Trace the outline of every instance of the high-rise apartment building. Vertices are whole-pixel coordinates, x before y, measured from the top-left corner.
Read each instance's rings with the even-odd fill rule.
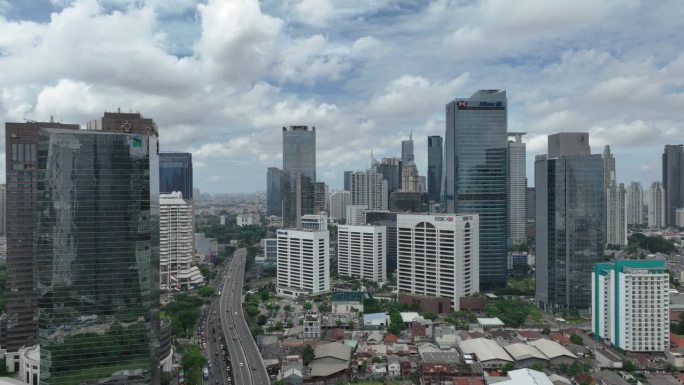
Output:
[[[669,348],[669,275],[665,270],[665,260],[620,260],[610,263],[597,263],[592,274],[592,330],[595,335],[621,349],[632,352],[662,352]]]
[[[366,205],[367,209],[376,210],[388,210],[388,186],[387,181],[383,179],[382,175],[371,169],[366,171],[357,171],[352,173],[350,182],[352,205]]]
[[[365,213],[368,209],[368,205],[348,205],[346,213],[346,224],[353,225],[358,225],[365,224]]]
[[[386,228],[383,226],[361,225],[357,226],[347,225],[338,225],[337,242],[337,250],[338,256],[337,260],[338,274],[341,276],[357,278],[375,282],[382,286],[387,282],[387,278],[386,274],[387,268],[386,263],[387,241]]]
[[[506,284],[508,211],[507,206],[507,102],[505,90],[480,90],[467,99],[457,99],[448,103],[446,107],[446,129],[444,145],[445,157],[445,190],[446,212],[461,214],[479,214],[480,233],[479,231],[480,283],[483,288],[503,286]]]
[[[347,191],[334,191],[330,196],[330,217],[336,220],[346,219],[346,211],[347,207],[351,204],[351,192]]]
[[[675,226],[675,209],[684,207],[684,145],[679,145],[666,145],[662,157],[662,186],[665,194],[664,203],[665,219],[664,217],[665,226]]]
[[[399,292],[452,299],[452,309],[459,310],[459,298],[479,292],[479,243],[478,236],[479,232],[478,215],[441,215],[397,214],[397,283]]]
[[[627,245],[626,197],[626,190],[623,184],[618,184],[616,180],[616,174],[615,159],[610,150],[610,145],[604,146],[603,160],[604,162],[604,185],[606,197],[605,202],[606,226],[606,241],[608,245],[614,245],[623,246]]]
[[[424,190],[421,185],[421,178],[418,172],[417,166],[413,163],[410,163],[403,166],[402,171],[402,186],[401,191],[404,192],[416,193],[420,193]]]
[[[34,276],[35,262],[33,244],[34,239],[37,191],[38,141],[40,127],[54,127],[75,130],[81,128],[76,124],[65,124],[50,122],[37,122],[15,123],[7,122],[5,127],[6,207],[6,250],[7,278],[5,291],[6,301],[5,313],[0,319],[0,345],[6,352],[7,368],[19,371],[19,357],[18,350],[23,346],[38,344],[37,303],[34,289],[35,285]]]
[[[443,140],[441,136],[428,136],[428,158],[427,181],[427,188],[429,201],[432,203],[441,203],[443,168]]]
[[[266,214],[269,216],[275,216],[282,217],[283,213],[283,190],[284,175],[283,171],[275,167],[269,167],[267,171],[267,179]]]
[[[536,219],[535,208],[535,204],[536,196],[534,187],[527,187],[526,192],[526,210],[527,214],[526,214],[528,222],[534,222]]]
[[[183,199],[193,201],[193,178],[192,153],[172,152],[163,152],[159,154],[160,193],[171,193],[175,191],[181,192]]]
[[[119,125],[102,124],[102,130],[78,131],[55,128],[41,128],[39,135],[35,250],[41,363],[40,384],[122,383],[141,384],[159,384],[159,176],[157,129],[152,119],[143,119],[138,113],[123,116],[106,116],[105,124],[118,121]]]
[[[204,283],[203,276],[197,267],[193,265],[194,212],[191,203],[183,199],[182,193],[177,191],[169,194],[160,194],[159,200],[160,208],[159,226],[160,230],[160,288],[164,290],[178,290],[196,287]]]
[[[653,182],[648,192],[648,228],[663,228],[666,224],[665,219],[666,215],[665,210],[665,191],[661,182]]]
[[[644,224],[644,193],[640,182],[633,182],[628,185],[626,196],[626,221],[628,225],[640,225]]]
[[[301,126],[283,127],[283,170],[284,174],[283,185],[283,226],[288,227],[299,227],[301,215],[314,214],[316,171],[316,134],[315,127]]]
[[[508,142],[508,228],[508,245],[515,245],[527,243],[526,224],[526,190],[527,186],[526,169],[526,145],[522,141],[523,132],[511,132],[507,134],[511,138]]]
[[[321,231],[299,230],[290,229],[288,230],[277,230],[277,237],[278,242],[277,251],[277,293],[282,296],[295,297],[321,293],[330,290],[329,231]]]
[[[603,160],[600,154],[591,155],[588,133],[560,133],[548,136],[548,155],[537,155],[535,162],[536,222],[536,300],[539,307],[546,310],[558,307],[566,308],[589,309],[591,304],[590,276],[595,264],[604,261],[604,247],[606,242],[604,173]]]
[[[316,182],[314,187],[315,191],[314,204],[314,213],[317,214],[324,212],[329,213],[329,199],[328,201],[329,194],[328,187],[326,183],[322,182]]]
[[[322,231],[327,231],[328,227],[328,216],[324,213],[322,214],[311,214],[302,216],[301,221],[301,229],[307,230]]]
[[[373,165],[373,169],[378,173],[382,175],[382,178],[386,180],[388,184],[388,195],[395,191],[399,191],[402,187],[402,160],[399,158],[382,158],[381,162]]]

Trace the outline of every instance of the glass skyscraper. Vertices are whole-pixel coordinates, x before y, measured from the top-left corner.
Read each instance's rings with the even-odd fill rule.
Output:
[[[428,136],[428,158],[427,181],[428,198],[430,202],[438,203],[441,202],[442,173],[443,171],[443,141],[441,136]]]
[[[171,193],[175,191],[180,191],[184,200],[193,200],[193,178],[192,153],[170,152],[164,152],[159,154],[159,179],[160,193]]]
[[[676,226],[676,209],[684,207],[684,145],[665,145],[662,157],[662,182],[665,196],[664,203],[665,217],[664,215],[665,226]]]
[[[482,288],[500,287],[506,285],[507,249],[507,103],[505,90],[479,90],[468,99],[456,99],[446,105],[446,130],[444,143],[445,159],[445,200],[447,213],[466,214],[479,214],[480,233],[479,237],[480,281]]]
[[[539,307],[547,311],[555,307],[587,309],[591,306],[591,274],[595,264],[604,261],[603,252],[606,241],[604,175],[604,164],[601,154],[590,154],[588,133],[562,133],[549,136],[548,155],[540,155],[535,159],[536,229],[536,299]]]
[[[267,171],[267,185],[266,214],[282,217],[283,209],[282,211],[283,203],[283,194],[282,190],[283,186],[283,171],[275,167],[269,167]]]
[[[316,136],[315,127],[301,126],[283,127],[283,170],[284,174],[283,183],[283,226],[288,227],[295,227],[300,225],[302,215],[314,213],[316,170]]]
[[[150,134],[137,133],[133,128],[126,133],[97,130],[79,131],[45,128],[40,130],[38,150],[37,217],[35,249],[39,331],[41,350],[41,384],[159,384],[159,176],[158,145],[154,123],[142,121],[141,133],[146,126]]]

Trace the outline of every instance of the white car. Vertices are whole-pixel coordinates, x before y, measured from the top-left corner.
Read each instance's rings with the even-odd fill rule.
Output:
[[[244,366],[242,362],[240,362],[239,365],[241,367],[243,367]]]

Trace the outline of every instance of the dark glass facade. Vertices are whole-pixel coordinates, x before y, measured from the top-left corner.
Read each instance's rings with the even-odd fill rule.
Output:
[[[570,156],[548,159],[544,156],[538,156],[535,163],[536,221],[536,296],[539,307],[543,309],[558,307],[586,309],[591,306],[591,272],[596,263],[604,261],[603,251],[606,240],[604,206],[605,199],[603,161],[601,155],[592,155]]]
[[[6,248],[7,277],[5,294],[6,298],[6,306],[5,313],[0,320],[0,346],[8,352],[16,352],[23,346],[38,344],[38,331],[36,303],[34,288],[34,259],[33,240],[35,228],[35,220],[38,133],[41,127],[57,127],[73,130],[79,129],[79,125],[71,124],[29,122],[27,123],[6,123],[5,128],[6,162]],[[14,369],[19,369],[17,360]]]
[[[159,179],[158,145],[156,136],[145,134],[41,129],[38,151],[36,270],[41,358],[41,384],[159,384]]]
[[[314,214],[316,171],[316,137],[315,127],[310,128],[306,126],[290,126],[289,128],[283,127],[283,170],[284,174],[283,183],[283,226],[288,227],[295,227],[299,225],[302,215]]]
[[[445,194],[446,212],[460,214],[479,214],[480,224],[479,248],[480,284],[482,289],[504,286],[506,282],[507,250],[507,114],[507,101],[505,91],[493,90],[480,90],[468,99],[457,99],[446,105],[446,130],[444,143],[445,159]]]
[[[438,203],[441,202],[441,193],[443,164],[443,141],[441,136],[428,136],[428,158],[427,181],[427,188],[429,201]]]
[[[676,209],[684,207],[684,145],[665,145],[664,152],[662,158],[662,179],[665,196],[664,204],[665,214],[665,226],[676,226]]]
[[[388,194],[401,189],[402,177],[402,163],[401,159],[397,158],[383,158],[380,164],[375,165],[375,171],[383,175],[383,179],[387,180],[388,184]]]
[[[274,215],[280,217],[282,216],[283,194],[282,187],[283,189],[283,171],[275,167],[270,167],[267,171],[267,194],[266,211],[267,215]]]
[[[379,211],[365,211],[365,217],[366,223],[370,225],[382,226],[386,226],[387,236],[387,266],[388,272],[392,272],[396,270],[397,264],[397,212]]]
[[[167,152],[169,153],[159,153],[159,179],[160,193],[170,193],[179,190],[182,194],[183,199],[188,200],[193,200],[193,178],[192,153]]]

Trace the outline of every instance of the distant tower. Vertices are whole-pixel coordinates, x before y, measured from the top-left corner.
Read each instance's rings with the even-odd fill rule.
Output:
[[[508,245],[514,245],[523,244],[527,242],[526,226],[526,190],[527,186],[526,169],[526,145],[522,141],[523,132],[509,132],[508,151],[508,235]]]
[[[626,221],[628,225],[640,225],[644,223],[644,192],[640,182],[636,182],[632,181],[627,188]]]
[[[665,222],[665,226],[675,226],[675,216],[676,208],[684,208],[684,145],[665,145],[664,152],[662,158],[662,185],[665,196],[664,200]]]
[[[298,227],[301,223],[301,216],[314,213],[316,172],[316,136],[315,127],[310,128],[306,126],[290,126],[289,128],[283,127],[283,171],[284,175],[283,186],[283,227]]]
[[[428,198],[431,203],[441,203],[443,168],[443,140],[441,136],[428,136],[428,160],[427,183]]]
[[[655,229],[666,227],[665,218],[665,194],[662,182],[653,182],[648,193],[648,226]]]
[[[610,153],[610,148],[607,144],[604,148],[603,160],[604,158],[604,182],[606,197],[605,203],[606,223],[606,241],[608,245],[616,245],[623,246],[627,245],[627,224],[625,216],[626,212],[625,203],[626,205],[626,190],[623,184],[617,184],[616,179],[615,157]]]
[[[469,98],[459,98],[446,104],[446,130],[444,140],[445,178],[445,212],[461,214],[479,214],[480,234],[479,232],[480,284],[483,289],[505,286],[506,282],[508,228],[507,189],[507,103],[506,92],[502,90],[479,90]]]

